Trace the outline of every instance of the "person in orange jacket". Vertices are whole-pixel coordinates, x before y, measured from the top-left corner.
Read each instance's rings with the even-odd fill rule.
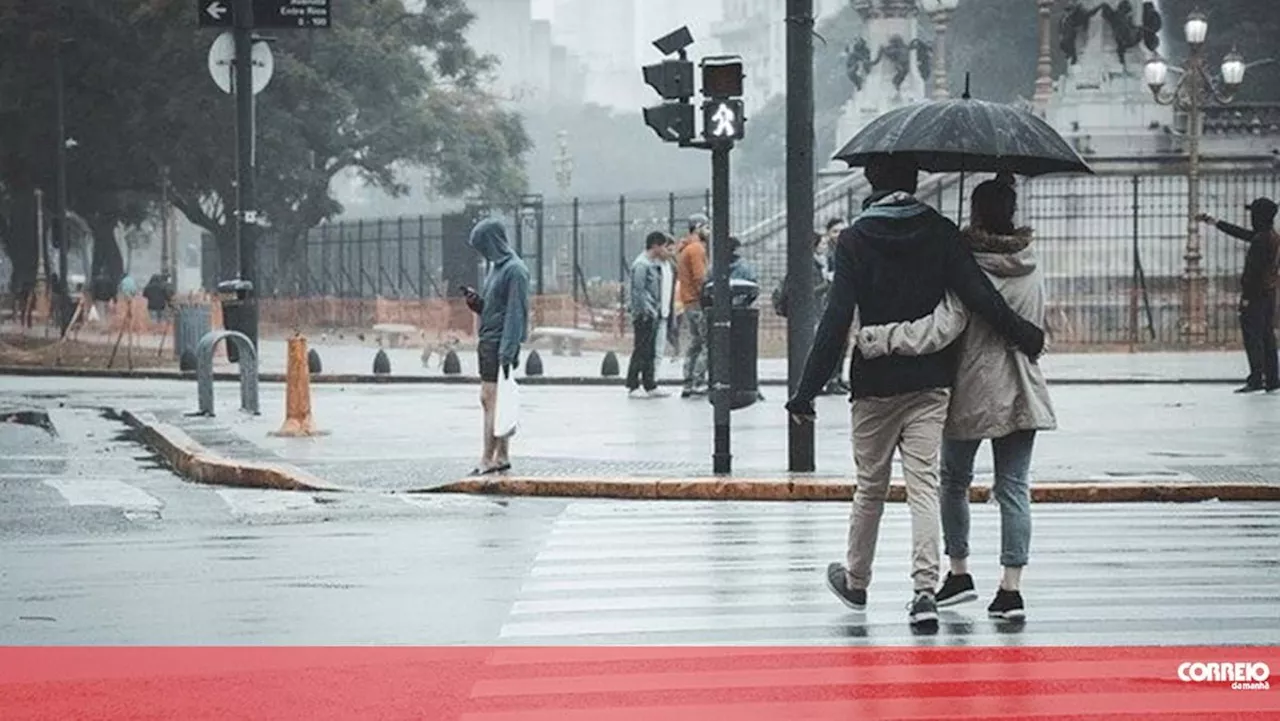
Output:
[[[683,333],[687,339],[682,398],[707,395],[707,374],[706,323],[701,301],[702,290],[708,276],[708,245],[710,237],[709,219],[704,214],[695,214],[689,218],[689,231],[683,240],[679,249],[677,265],[678,301],[681,306],[680,325],[685,329]]]

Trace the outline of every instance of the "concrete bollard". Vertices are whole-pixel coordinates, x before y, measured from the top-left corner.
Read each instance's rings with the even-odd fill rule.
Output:
[[[446,355],[443,362],[443,371],[445,375],[460,375],[462,371],[460,361],[455,351],[450,350]]]
[[[525,361],[525,375],[530,377],[541,376],[544,374],[543,363],[540,356],[536,350],[531,350]]]
[[[315,429],[312,415],[310,389],[310,370],[308,366],[309,355],[305,338],[298,334],[288,340],[286,375],[286,396],[285,419],[280,430],[272,434],[279,437],[306,437],[322,434]]]
[[[616,377],[620,375],[620,368],[618,358],[614,352],[610,351],[606,353],[602,362],[601,375],[607,378]]]
[[[378,353],[375,356],[373,364],[373,373],[377,375],[385,375],[391,373],[391,368],[389,358],[383,349],[379,349]]]
[[[317,351],[313,348],[308,350],[307,355],[307,365],[310,374],[318,374],[322,373],[322,364],[321,359]]]

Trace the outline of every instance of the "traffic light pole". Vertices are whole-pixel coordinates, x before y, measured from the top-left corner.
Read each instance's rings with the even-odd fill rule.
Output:
[[[717,475],[730,474],[732,460],[730,439],[731,395],[730,361],[731,357],[731,292],[729,274],[731,255],[729,244],[730,205],[729,200],[731,143],[714,143],[712,147],[712,247],[713,307],[710,316],[710,362],[714,383],[711,389],[714,412],[714,437],[713,472]]]
[[[788,302],[787,335],[789,392],[793,395],[798,389],[813,341],[817,308],[813,291],[815,284],[812,255],[814,206],[814,114],[812,30],[813,24],[813,0],[787,0],[787,264]],[[789,471],[795,473],[813,472],[815,468],[814,423],[810,420],[788,421]]]
[[[257,240],[254,149],[255,143],[255,117],[252,62],[253,0],[235,0],[234,13],[234,44],[237,158],[237,210],[238,264],[240,280],[255,284],[247,292],[244,303],[256,306],[257,286]],[[246,327],[240,328],[256,345],[258,336],[256,309],[244,315]]]

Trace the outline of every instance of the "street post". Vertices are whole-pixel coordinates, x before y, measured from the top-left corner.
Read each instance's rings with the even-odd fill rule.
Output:
[[[235,79],[237,162],[237,200],[236,204],[238,263],[240,279],[246,282],[241,331],[250,338],[256,349],[258,341],[258,315],[256,311],[257,253],[256,236],[255,157],[255,102],[253,88],[253,55],[254,0],[235,0],[233,16],[234,25]]]
[[[812,27],[813,23],[813,0],[787,0],[787,171],[787,238],[786,291],[788,298],[787,336],[789,393],[793,395],[798,389],[814,336],[816,308],[812,257],[814,205],[814,116]],[[788,439],[789,471],[794,473],[813,472],[815,468],[814,423],[810,419],[788,420]]]

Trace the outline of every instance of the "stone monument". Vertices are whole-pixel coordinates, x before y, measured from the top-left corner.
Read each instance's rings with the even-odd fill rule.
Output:
[[[1174,139],[1169,132],[1174,123],[1174,111],[1154,101],[1143,77],[1144,64],[1159,49],[1162,19],[1155,2],[1143,2],[1140,11],[1132,0],[1068,0],[1056,27],[1056,41],[1068,64],[1066,72],[1055,80],[1052,94],[1046,106],[1046,120],[1074,144],[1082,155],[1105,156],[1128,156],[1171,152]]]
[[[845,48],[846,75],[854,87],[854,95],[845,105],[837,127],[836,148],[841,147],[872,120],[882,114],[896,108],[922,101],[929,97],[929,81],[933,72],[932,46],[918,37],[919,8],[914,0],[854,0],[853,7],[863,20],[864,34]]]

